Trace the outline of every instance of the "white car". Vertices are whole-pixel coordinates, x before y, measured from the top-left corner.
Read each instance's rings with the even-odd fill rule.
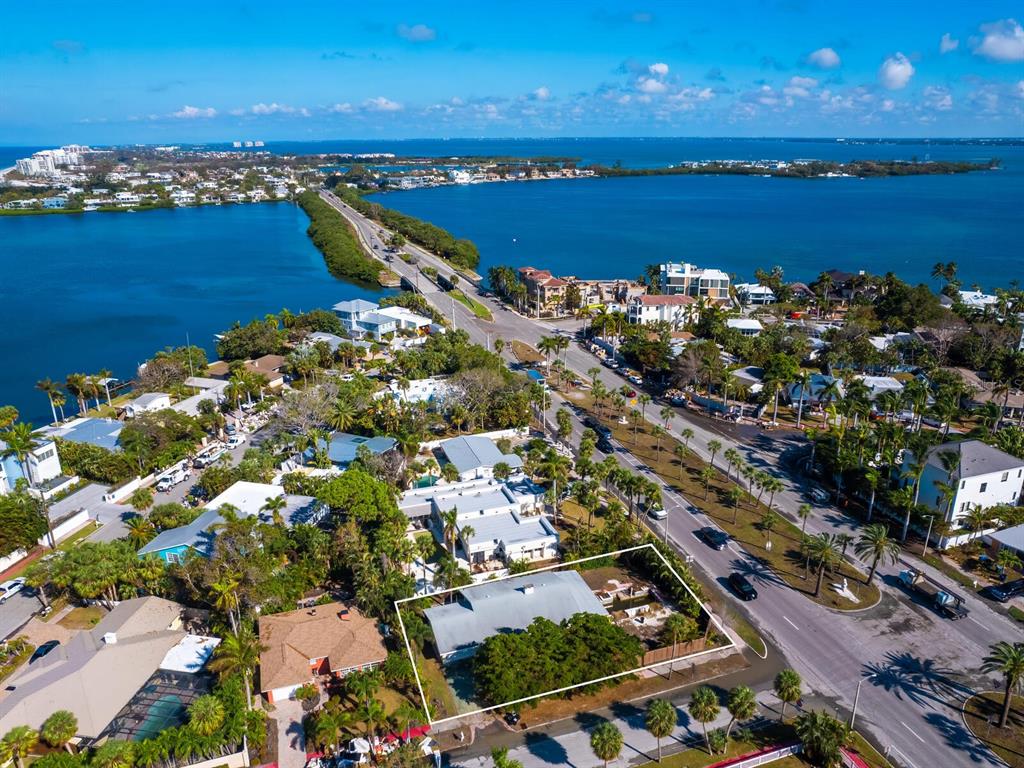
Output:
[[[659,506],[655,506],[648,510],[647,514],[651,519],[660,521],[666,519],[668,515],[667,511],[663,508]]]
[[[245,441],[245,436],[240,434],[235,434],[228,438],[226,445],[227,445],[228,449],[233,449],[238,447],[242,445]]]
[[[830,495],[822,488],[815,487],[811,490],[810,494],[813,500],[819,503],[825,503],[829,501]]]
[[[8,598],[22,590],[25,585],[25,579],[19,577],[0,584],[0,604],[4,603]]]

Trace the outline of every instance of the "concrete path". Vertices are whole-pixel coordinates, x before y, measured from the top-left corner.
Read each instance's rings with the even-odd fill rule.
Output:
[[[277,724],[278,768],[303,768],[306,763],[306,748],[305,737],[302,721],[304,713],[300,702],[293,700],[286,700],[275,704],[275,710],[271,715]]]

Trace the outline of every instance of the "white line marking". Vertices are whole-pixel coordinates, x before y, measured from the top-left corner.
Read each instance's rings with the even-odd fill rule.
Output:
[[[972,616],[969,615],[967,618],[977,624],[981,627],[987,631],[989,631],[989,627],[976,619]]]
[[[795,629],[800,632],[800,628],[785,616],[783,616],[783,619],[788,623]]]
[[[916,738],[922,743],[926,743],[924,739],[921,737],[911,728],[904,722],[900,721],[901,725],[905,728]]]

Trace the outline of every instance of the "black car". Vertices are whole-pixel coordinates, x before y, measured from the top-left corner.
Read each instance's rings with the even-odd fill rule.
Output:
[[[1024,595],[1024,579],[1018,579],[1000,584],[987,586],[979,592],[984,596],[1001,603],[1006,603],[1013,597],[1020,595]]]
[[[516,726],[520,721],[520,717],[519,712],[511,711],[505,714],[504,719],[507,724],[511,726]]]
[[[60,642],[56,640],[51,640],[39,645],[29,659],[29,665],[44,657],[54,649],[60,645]]]
[[[729,585],[742,600],[747,601],[753,600],[757,598],[757,591],[749,581],[741,574],[733,571],[728,578]]]
[[[604,425],[599,420],[589,415],[584,421],[584,425],[592,430],[601,438],[607,439],[611,437],[612,433],[611,429]]]
[[[704,527],[698,531],[699,537],[705,541],[708,545],[717,550],[724,550],[728,544],[729,536],[725,532],[713,527]]]
[[[615,452],[614,446],[608,438],[600,435],[596,443],[596,448],[603,453],[608,454]]]

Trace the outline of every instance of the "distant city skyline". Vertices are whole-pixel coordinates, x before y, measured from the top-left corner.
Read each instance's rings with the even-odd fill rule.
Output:
[[[8,30],[0,55],[5,80],[0,108],[0,144],[33,146],[66,143],[153,143],[442,137],[673,136],[814,136],[969,137],[1024,136],[1024,33],[1019,2],[935,3],[916,0],[889,5],[804,0],[716,3],[520,3],[509,5],[391,2],[385,8],[314,2],[283,8],[263,3],[156,6],[111,3],[95,14],[67,2],[5,8]]]

